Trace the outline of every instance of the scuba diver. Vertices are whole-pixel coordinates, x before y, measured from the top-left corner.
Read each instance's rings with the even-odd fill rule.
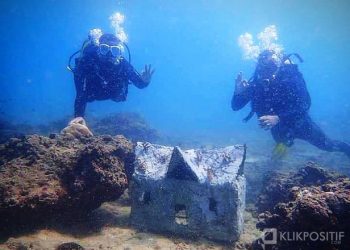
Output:
[[[346,143],[328,138],[324,133],[313,121],[308,114],[311,104],[311,100],[303,76],[298,69],[298,65],[293,63],[290,57],[294,55],[302,62],[301,57],[297,54],[284,55],[279,56],[274,50],[265,50],[259,55],[255,73],[248,81],[243,79],[242,72],[239,73],[235,81],[235,89],[231,104],[233,110],[237,111],[243,108],[247,103],[251,102],[251,111],[244,121],[247,122],[256,113],[260,124],[263,129],[270,130],[276,143],[276,146],[273,152],[273,158],[278,159],[283,157],[287,153],[287,148],[293,145],[295,139],[305,140],[320,149],[328,151],[339,151],[344,153],[350,158],[350,145]]]
[[[155,71],[151,69],[151,65],[145,67],[141,74],[136,71],[130,63],[130,52],[128,47],[113,34],[102,34],[102,30],[95,29],[90,31],[89,39],[84,42],[83,48],[72,55],[69,60],[68,69],[72,71],[74,75],[74,79],[76,90],[76,96],[74,108],[74,117],[84,117],[86,106],[88,102],[92,102],[96,100],[106,100],[110,99],[116,102],[121,102],[126,100],[129,84],[133,84],[138,88],[142,89],[148,86]],[[125,59],[123,55],[125,48],[129,51],[129,60]],[[71,67],[71,61],[77,54],[81,55],[75,59],[75,68]]]

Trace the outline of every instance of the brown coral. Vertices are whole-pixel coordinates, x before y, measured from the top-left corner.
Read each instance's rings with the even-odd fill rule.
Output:
[[[127,172],[131,170],[134,155],[132,144],[122,136],[113,137],[107,136],[84,138],[79,140],[66,136],[59,136],[52,139],[42,136],[35,135],[17,139],[11,139],[8,143],[0,145],[0,226],[5,229],[11,225],[26,224],[51,217],[60,214],[83,214],[100,206],[102,202],[117,199],[127,187]]]
[[[259,229],[275,228],[280,232],[339,232],[344,232],[344,237],[340,242],[324,241],[312,241],[310,240],[285,242],[287,241],[280,241],[275,249],[322,249],[326,250],[333,249],[347,249],[350,244],[350,180],[342,176],[337,176],[322,169],[313,164],[310,164],[297,173],[283,176],[284,180],[280,179],[276,181],[278,185],[270,185],[270,187],[265,189],[264,197],[265,201],[270,197],[271,201],[263,204],[270,204],[275,203],[276,205],[272,208],[259,215],[259,221],[257,225]],[[285,195],[281,196],[281,190],[285,190]],[[275,189],[277,196],[273,197]],[[289,185],[294,182],[295,186]]]

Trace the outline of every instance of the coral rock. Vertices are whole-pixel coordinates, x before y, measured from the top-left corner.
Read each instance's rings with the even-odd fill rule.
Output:
[[[347,249],[350,244],[350,179],[330,173],[314,164],[310,164],[295,174],[286,175],[281,179],[277,180],[275,174],[273,178],[276,182],[265,189],[264,199],[267,200],[269,196],[271,200],[263,205],[277,203],[274,207],[259,215],[259,221],[257,225],[259,229],[275,228],[279,232],[305,232],[309,233],[314,232],[318,233],[325,232],[334,233],[332,232],[344,233],[343,238],[338,234],[339,240],[331,240],[329,235],[329,240],[321,241],[322,240],[314,241],[309,238],[301,241],[290,241],[280,240],[275,249],[317,249],[321,250],[338,249]],[[281,195],[283,189],[285,194]]]
[[[61,131],[61,134],[68,136],[68,135],[72,136],[76,138],[87,137],[92,137],[93,135],[92,133],[87,126],[85,121],[82,117],[78,117],[69,122],[69,125]]]
[[[42,136],[35,135],[17,139],[12,139],[5,144],[0,144],[0,227],[6,229],[13,225],[22,225],[43,220],[53,216],[66,214],[70,215],[86,213],[100,206],[103,202],[117,199],[127,187],[127,173],[131,168],[134,157],[132,144],[122,136],[116,137],[106,136],[77,139],[62,135],[52,139]]]
[[[313,162],[309,162],[306,166],[302,168],[296,173],[287,173],[273,172],[266,176],[263,182],[263,189],[261,193],[258,198],[256,205],[259,212],[264,212],[264,211],[273,209],[279,202],[287,202],[293,195],[293,190],[300,187],[316,185],[320,185],[333,180],[333,181],[342,176],[339,175],[339,174],[325,170]]]

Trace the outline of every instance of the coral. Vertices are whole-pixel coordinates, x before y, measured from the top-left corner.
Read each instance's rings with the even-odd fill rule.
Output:
[[[75,138],[90,137],[94,136],[87,126],[85,121],[82,117],[78,117],[69,122],[69,125],[61,131],[61,134],[68,136],[71,136]]]
[[[67,242],[69,243],[64,243],[60,245],[55,249],[57,250],[84,250],[84,248],[78,244],[74,242]]]
[[[300,169],[297,173],[293,173],[271,172],[265,176],[262,187],[264,187],[257,199],[256,206],[259,212],[262,212],[273,209],[279,202],[287,202],[293,194],[293,187],[302,187],[315,185],[319,185],[325,183],[329,181],[333,181],[342,176],[334,172],[327,171],[320,167],[316,164],[312,162],[308,162],[306,166]]]
[[[127,176],[132,170],[132,163],[134,159],[133,145],[122,136],[113,137],[109,136],[104,136],[76,139],[66,135],[53,136],[49,138],[35,135],[19,138],[10,139],[6,144],[0,144],[0,227],[6,229],[2,233],[11,229],[12,225],[16,226],[36,223],[57,215],[64,215],[71,216],[84,214],[100,206],[103,202],[117,199],[124,192],[128,185]]]
[[[281,176],[275,175],[270,180],[269,186],[265,188],[263,194],[265,202],[259,201],[260,209],[267,206],[275,204],[274,207],[260,214],[257,226],[261,230],[269,228],[275,228],[279,232],[302,232],[310,233],[315,232],[320,234],[322,232],[344,232],[344,237],[338,241],[334,240],[319,240],[314,241],[309,238],[305,240],[293,241],[279,240],[275,249],[347,249],[350,243],[350,179],[328,172],[314,164],[311,164],[301,169],[298,173]]]

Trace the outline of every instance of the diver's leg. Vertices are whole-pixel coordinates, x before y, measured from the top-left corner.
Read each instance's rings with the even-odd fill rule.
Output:
[[[320,149],[331,152],[337,151],[342,152],[346,154],[350,157],[350,145],[346,143],[328,138],[319,126],[312,121],[310,117],[306,117],[302,124],[303,125],[298,128],[297,134],[297,138],[302,139],[307,141],[311,144],[319,148]]]
[[[87,103],[85,95],[77,95],[75,100],[74,111],[74,116],[77,117],[84,117],[85,113],[86,105]]]
[[[271,129],[271,133],[276,144],[274,149],[272,153],[272,159],[275,160],[279,160],[285,157],[286,156],[288,147],[292,146],[293,145],[293,141],[294,139],[290,129],[285,126],[278,124],[278,125]]]
[[[281,124],[277,124],[276,126],[271,129],[271,133],[274,140],[277,144],[279,144],[281,143],[289,147],[293,145],[294,141],[294,133],[292,128],[290,128],[286,125]]]
[[[74,116],[77,117],[84,117],[85,109],[86,109],[87,97],[85,86],[85,80],[82,75],[82,72],[79,67],[74,73],[74,80],[76,91],[76,95],[74,107]]]

